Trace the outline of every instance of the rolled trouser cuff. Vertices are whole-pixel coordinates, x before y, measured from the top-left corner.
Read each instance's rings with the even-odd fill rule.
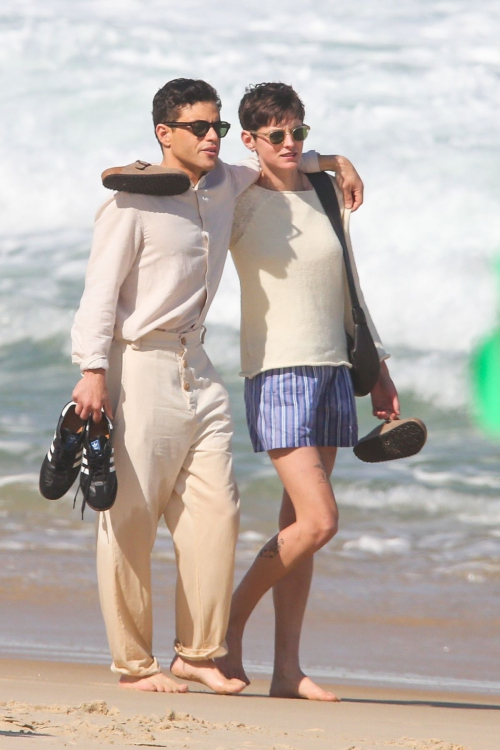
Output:
[[[161,672],[161,669],[157,660],[153,657],[152,661],[147,667],[139,662],[135,663],[131,662],[128,666],[112,664],[111,667],[111,671],[116,674],[139,678],[152,676]]]
[[[174,643],[174,651],[182,658],[189,661],[200,661],[210,659],[219,658],[227,655],[228,651],[225,640],[221,645],[199,649],[190,649],[182,646],[180,642],[176,640]]]

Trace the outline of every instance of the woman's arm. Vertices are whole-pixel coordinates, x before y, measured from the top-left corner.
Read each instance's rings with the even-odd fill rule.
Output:
[[[380,375],[378,380],[371,392],[372,406],[372,412],[375,417],[386,420],[386,419],[393,420],[398,418],[400,414],[400,407],[398,395],[395,385],[390,376],[386,361],[380,362]]]

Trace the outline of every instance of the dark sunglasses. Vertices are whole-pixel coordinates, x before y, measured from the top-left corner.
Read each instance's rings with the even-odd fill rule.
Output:
[[[286,134],[291,134],[294,141],[303,141],[307,138],[310,128],[308,125],[302,125],[291,130],[285,129],[278,129],[267,132],[269,133],[265,133],[254,131],[249,131],[256,136],[261,136],[267,139],[272,145],[278,145],[284,142]]]
[[[192,122],[164,122],[163,124],[173,127],[177,127],[191,130],[196,137],[205,137],[209,130],[213,127],[218,137],[222,138],[226,136],[231,126],[228,122],[222,121],[209,122],[204,120],[197,120]]]

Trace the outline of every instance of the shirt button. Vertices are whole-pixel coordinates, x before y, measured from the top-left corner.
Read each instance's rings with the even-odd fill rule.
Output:
[[[184,390],[189,391],[190,389],[190,387],[189,383],[185,382],[183,388],[184,386]]]

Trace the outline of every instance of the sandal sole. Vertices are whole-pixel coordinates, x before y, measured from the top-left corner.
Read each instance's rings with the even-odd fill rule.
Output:
[[[138,193],[141,194],[163,196],[175,196],[186,192],[189,188],[191,183],[187,175],[167,174],[133,174],[108,174],[103,179],[103,185],[108,189],[120,192]]]
[[[418,423],[410,422],[396,427],[387,433],[360,441],[353,449],[356,456],[362,461],[372,463],[387,461],[412,456],[421,450],[426,440],[426,432]]]

